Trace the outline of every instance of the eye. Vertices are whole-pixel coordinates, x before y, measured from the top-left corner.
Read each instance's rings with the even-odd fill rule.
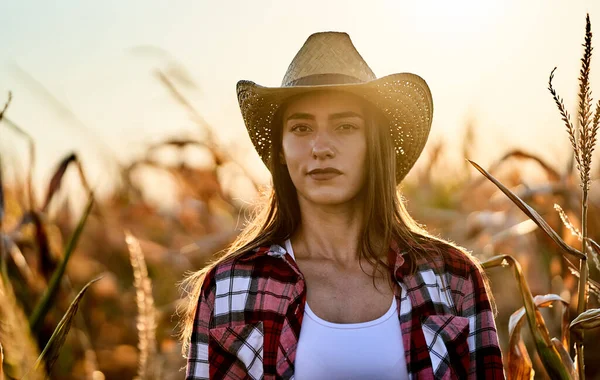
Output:
[[[358,129],[358,127],[352,124],[346,123],[345,123],[338,126],[337,129],[344,130],[349,130]]]
[[[293,132],[305,133],[309,131],[310,131],[310,127],[304,124],[296,124],[298,125],[293,125],[291,129],[289,129]]]

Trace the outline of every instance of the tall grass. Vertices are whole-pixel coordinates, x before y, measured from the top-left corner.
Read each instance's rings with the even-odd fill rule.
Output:
[[[156,312],[154,306],[154,299],[152,293],[152,284],[148,274],[147,268],[142,250],[139,242],[128,230],[125,233],[126,240],[130,254],[131,265],[133,269],[134,277],[134,285],[136,289],[136,299],[138,310],[137,325],[139,340],[138,346],[140,351],[138,375],[137,379],[156,379],[160,378],[159,371],[159,360],[157,356],[156,337]]]

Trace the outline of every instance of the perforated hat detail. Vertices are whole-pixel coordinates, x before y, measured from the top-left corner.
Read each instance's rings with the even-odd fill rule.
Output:
[[[388,128],[395,147],[396,161],[396,183],[401,182],[416,162],[424,147],[430,131],[433,114],[433,103],[430,90],[426,82],[419,76],[411,73],[399,73],[377,78],[358,52],[347,34],[338,32],[322,32],[311,35],[293,59],[284,76],[281,87],[265,87],[244,79],[237,83],[238,100],[242,115],[251,140],[263,162],[269,167],[272,138],[272,121],[277,110],[286,100],[295,95],[318,90],[329,90],[344,91],[361,97],[368,101],[381,111],[389,123]]]

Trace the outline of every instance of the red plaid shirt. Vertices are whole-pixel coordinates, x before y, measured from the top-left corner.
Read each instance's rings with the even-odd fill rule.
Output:
[[[291,255],[280,245],[260,248],[220,264],[206,275],[197,308],[187,361],[186,379],[293,379],[295,356],[306,302],[306,288],[303,276]],[[417,270],[411,274],[411,256],[400,252],[393,243],[388,259],[394,264],[395,292],[409,379],[505,379],[502,359],[493,315],[480,271],[463,253],[451,248],[434,260],[419,259],[416,263]]]

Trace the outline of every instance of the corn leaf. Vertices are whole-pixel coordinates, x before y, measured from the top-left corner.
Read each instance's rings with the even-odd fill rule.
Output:
[[[9,90],[8,94],[8,98],[7,101],[4,106],[2,110],[0,112],[0,121],[3,119],[5,111],[7,110],[12,100],[12,94]]]
[[[0,367],[4,373],[5,379],[26,379],[30,380],[45,379],[45,374],[42,370],[30,371],[39,356],[39,350],[37,344],[32,336],[27,323],[27,318],[20,304],[17,300],[11,282],[4,282],[0,281],[0,341],[3,345],[3,363]],[[28,370],[29,372],[28,376],[24,377]]]
[[[6,262],[6,247],[4,243],[4,236],[2,227],[3,223],[5,205],[4,207],[4,198],[2,174],[2,161],[0,156],[0,280],[4,281],[8,281],[7,267]]]
[[[70,163],[76,160],[76,155],[73,153],[71,153],[62,160],[56,170],[50,181],[46,194],[45,200],[41,210],[46,211],[49,205],[56,192],[60,189],[64,175]]]
[[[26,181],[27,185],[27,194],[29,202],[29,209],[33,210],[37,209],[35,199],[33,192],[33,188],[32,181],[35,164],[36,160],[35,151],[35,143],[31,135],[28,134],[24,129],[20,127],[14,122],[10,119],[4,116],[3,120],[6,125],[23,137],[28,141],[29,161],[29,167],[27,173],[27,177]]]
[[[509,379],[533,379],[535,372],[533,369],[532,362],[526,348],[521,336],[521,329],[524,321],[523,316],[525,314],[523,307],[520,310],[512,314],[509,321],[509,349],[507,357],[508,368],[507,371],[507,375]]]
[[[65,252],[63,258],[58,267],[51,277],[48,287],[37,304],[29,320],[30,327],[33,332],[38,332],[45,316],[50,308],[57,293],[68,262],[76,246],[91,210],[93,203],[93,195],[90,193],[87,205],[82,216],[65,249]]]
[[[597,281],[593,280],[588,277],[588,284],[590,293],[596,295],[600,301],[600,285]],[[578,278],[580,277],[579,269],[570,259],[565,256],[563,256],[563,257],[567,263],[568,268],[573,275]]]
[[[2,160],[0,155],[0,226],[2,225],[2,221],[4,218],[5,209],[4,194],[3,190],[4,186],[3,184],[2,169]]]
[[[23,254],[15,242],[8,236],[4,235],[0,232],[0,237],[3,241],[6,258],[11,258],[13,263],[28,286],[33,290],[35,285],[34,284],[34,274],[27,262]]]
[[[537,307],[540,308],[552,307],[552,302],[558,302],[562,303],[562,325],[561,323],[562,331],[561,329],[562,334],[560,342],[567,348],[570,346],[568,341],[569,335],[568,327],[569,329],[569,302],[564,299],[558,295],[554,294],[548,294],[546,295],[538,295],[534,297],[534,301]]]
[[[568,245],[564,241],[549,225],[537,212],[511,191],[479,165],[472,161],[468,160],[473,166],[489,180],[493,183],[531,219],[564,251],[582,260],[586,260],[586,256],[584,254]]]
[[[583,334],[585,330],[589,330],[594,329],[600,327],[600,309],[588,309],[582,313],[573,320],[570,325],[570,329],[576,341],[581,342],[583,341]]]
[[[571,358],[567,349],[560,340],[556,338],[552,338],[552,343],[558,352],[565,367],[570,370],[570,374],[573,380],[580,379],[577,371],[577,367],[573,359]]]
[[[485,269],[501,266],[502,267],[511,266],[516,279],[524,305],[524,313],[527,318],[531,333],[534,339],[535,345],[543,364],[551,378],[556,379],[573,379],[570,369],[561,360],[560,354],[554,345],[551,340],[545,323],[541,315],[537,309],[536,303],[532,295],[519,263],[511,255],[500,255],[491,258],[481,263],[482,267]],[[550,300],[543,298],[538,298],[538,302],[547,302]],[[519,367],[517,370],[523,369],[525,372],[524,368]]]
[[[79,304],[88,288],[92,284],[101,278],[96,278],[86,284],[72,302],[64,316],[58,324],[51,337],[38,359],[34,367],[35,369],[39,369],[41,365],[46,364],[46,369],[49,374],[55,362],[59,355],[62,346],[67,336],[74,318],[78,310]]]
[[[43,222],[40,213],[32,210],[29,214],[32,222],[35,228],[35,238],[39,252],[40,272],[47,280],[51,278],[52,273],[56,270],[57,264],[51,253],[48,235],[46,231],[46,227]]]
[[[4,380],[3,366],[4,358],[3,348],[1,342],[0,345],[0,380]]]
[[[508,359],[509,373],[507,377],[517,379],[529,379],[533,377],[534,373],[530,359],[521,336],[521,328],[524,321],[525,312],[525,308],[522,307],[511,315],[509,322],[509,346]],[[562,341],[555,338],[551,339],[551,343],[557,350],[563,363],[566,367],[571,369],[571,376],[577,373],[576,372],[573,362],[567,353],[564,359],[561,351],[553,341],[556,340],[564,352],[566,352],[568,332],[568,311],[569,303],[556,294],[548,294],[535,296],[534,301],[536,308],[536,319],[543,320],[538,308],[551,307],[553,302],[561,302],[563,305],[563,334]]]
[[[591,246],[594,252],[597,256],[600,256],[600,245],[595,241],[589,238],[586,238],[586,240]]]

